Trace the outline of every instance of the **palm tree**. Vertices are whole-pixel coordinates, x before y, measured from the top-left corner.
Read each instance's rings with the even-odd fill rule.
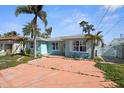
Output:
[[[45,30],[47,34],[47,38],[50,38],[51,37],[52,27],[50,27],[46,29]]]
[[[86,33],[87,32],[87,28],[88,22],[86,21],[81,21],[80,23],[80,27],[83,27],[82,35],[84,31]]]
[[[31,34],[33,34],[31,29],[30,28],[30,23],[28,23],[25,25],[24,26],[22,29],[24,37],[27,36],[31,35],[31,38],[33,38],[33,35]]]
[[[99,34],[103,33],[101,32],[103,31],[100,31],[95,34],[96,35],[88,34],[84,35],[85,42],[89,42],[88,41],[92,42],[91,56],[91,59],[95,58],[94,57],[95,46],[99,45],[101,42],[101,47],[105,46],[104,45],[103,40],[103,36]]]
[[[47,14],[44,10],[43,12],[43,5],[28,5],[26,6],[20,6],[16,8],[15,15],[18,16],[21,14],[34,14],[34,17],[32,21],[33,27],[34,32],[35,30],[37,25],[37,21],[38,17],[42,20],[45,25],[45,28],[47,26],[47,22],[46,18]],[[36,33],[34,33],[34,55],[36,58]]]
[[[82,34],[84,32],[90,34],[90,32],[95,30],[94,27],[94,25],[90,24],[86,21],[81,21],[80,24],[81,27],[83,27],[83,31]]]
[[[41,37],[44,38],[50,38],[51,37],[52,27],[48,27],[50,28],[46,28],[45,31],[46,32],[41,33]]]
[[[39,26],[38,25],[36,26],[35,31],[33,29],[33,25],[30,23],[26,23],[28,24],[24,25],[23,29],[22,27],[23,31],[23,35],[26,36],[30,36],[30,38],[34,38],[34,33],[36,34],[36,37],[38,37],[42,34],[40,33],[41,29],[37,27]]]
[[[95,30],[94,25],[90,24],[91,25],[87,25],[86,30],[87,33],[90,34],[90,32]]]

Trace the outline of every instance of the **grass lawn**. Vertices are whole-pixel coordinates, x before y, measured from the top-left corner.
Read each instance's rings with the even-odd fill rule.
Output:
[[[124,87],[124,64],[114,64],[100,63],[96,63],[96,65],[94,65],[105,72],[106,79],[109,79],[113,81],[117,84],[119,85],[116,87]]]
[[[10,67],[16,66],[16,65],[28,62],[30,60],[35,59],[33,57],[29,56],[25,56],[21,59],[18,61],[16,60],[21,57],[23,56],[21,55],[16,55],[10,56],[12,55],[8,55],[4,56],[0,56],[0,70],[3,69]]]

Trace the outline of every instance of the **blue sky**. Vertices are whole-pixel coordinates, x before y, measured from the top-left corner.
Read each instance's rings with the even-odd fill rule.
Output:
[[[105,12],[108,7],[109,6],[102,6],[104,5],[99,6],[95,5],[85,5],[77,6],[67,5],[69,6],[62,5],[58,6],[54,5],[48,5],[44,6],[44,9],[47,13],[48,27],[51,26],[53,27],[52,37],[70,35],[75,35],[80,34],[82,33],[82,29],[79,24],[79,23],[81,20],[85,20],[92,24],[94,24],[96,28],[98,24]],[[120,6],[111,6],[110,10],[109,11],[105,17],[97,30],[103,31],[104,39],[105,43],[109,43],[113,38],[118,38],[121,33],[124,34],[124,25],[123,27],[124,22],[124,18],[121,17],[124,17],[124,7],[119,5]],[[14,30],[18,32],[20,34],[22,34],[22,28],[26,23],[31,21],[34,16],[27,14],[29,15],[24,14],[17,17],[14,14],[15,10],[17,6],[8,6],[2,5],[4,6],[0,6],[0,32],[2,35],[5,31],[6,32]],[[38,20],[38,24],[42,31],[42,32],[44,31],[44,27],[42,21],[40,20]],[[118,20],[122,20],[118,23],[116,24],[118,25],[113,27],[113,26]]]

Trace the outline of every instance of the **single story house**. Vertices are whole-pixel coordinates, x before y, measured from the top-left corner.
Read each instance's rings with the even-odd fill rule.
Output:
[[[101,55],[101,56],[111,58],[120,58],[124,59],[124,38],[120,37],[121,38],[114,38],[109,45],[105,46],[105,47],[100,49]]]
[[[0,37],[0,55],[13,54],[20,53],[20,51],[23,47],[22,41],[24,40],[24,37],[18,36],[14,36],[12,37]]]
[[[34,53],[38,56],[42,56],[41,55],[43,56],[52,55],[62,55],[66,57],[75,57],[86,58],[90,58],[91,56],[91,51],[92,43],[90,42],[86,43],[85,44],[84,39],[82,35],[76,35],[72,36],[65,36],[53,38],[44,39],[39,37],[37,38],[36,39],[36,44],[35,42],[36,48],[36,53]],[[26,49],[33,49],[34,52],[35,49],[33,47],[33,42],[28,42],[26,46]],[[31,39],[30,41],[32,41]]]

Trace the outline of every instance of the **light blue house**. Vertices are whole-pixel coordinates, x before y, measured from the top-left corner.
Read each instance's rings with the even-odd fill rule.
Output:
[[[52,38],[45,39],[41,38],[37,38],[36,41],[36,54],[37,56],[44,55],[42,56],[53,55],[61,55],[67,57],[86,58],[90,58],[91,56],[91,50],[92,44],[91,42],[85,43],[82,35],[76,35],[72,36],[67,36]],[[27,47],[30,48],[32,47]]]

